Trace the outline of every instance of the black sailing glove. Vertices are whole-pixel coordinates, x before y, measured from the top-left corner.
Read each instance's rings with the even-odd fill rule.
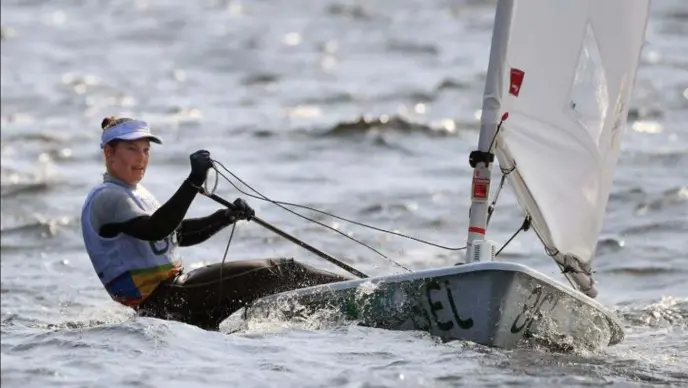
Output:
[[[230,221],[234,222],[238,220],[245,220],[249,221],[255,216],[255,212],[242,198],[238,198],[233,202],[235,209],[227,209],[225,213],[230,220]]]
[[[214,166],[213,165],[210,155],[209,151],[205,150],[198,150],[190,155],[191,172],[188,179],[194,185],[199,187],[205,182],[207,175],[207,171]]]

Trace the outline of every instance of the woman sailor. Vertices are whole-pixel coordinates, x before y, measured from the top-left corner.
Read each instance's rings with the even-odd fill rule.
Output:
[[[173,195],[162,206],[141,183],[148,165],[151,143],[163,144],[161,139],[153,134],[146,122],[129,118],[106,117],[102,122],[101,148],[103,152],[106,170],[102,182],[92,189],[86,198],[81,215],[82,233],[87,252],[97,275],[112,299],[137,311],[139,315],[176,320],[210,330],[218,330],[220,323],[234,312],[256,299],[267,295],[303,287],[346,280],[350,278],[322,271],[286,258],[237,261],[209,265],[185,273],[178,248],[202,243],[222,229],[240,220],[250,220],[255,212],[242,198],[235,200],[235,210],[221,209],[203,218],[185,218],[186,213],[204,181],[212,163],[209,152],[201,149],[190,155],[191,171]]]

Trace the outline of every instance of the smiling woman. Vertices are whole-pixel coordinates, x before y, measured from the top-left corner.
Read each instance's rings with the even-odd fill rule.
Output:
[[[271,259],[240,261],[209,265],[183,274],[182,260],[176,248],[200,244],[224,228],[241,220],[251,220],[255,212],[241,199],[236,199],[233,210],[221,209],[208,216],[194,219],[183,219],[212,165],[209,151],[199,150],[190,155],[191,172],[171,198],[161,206],[155,197],[141,184],[148,166],[151,142],[161,144],[161,139],[153,134],[146,122],[129,118],[106,117],[102,122],[101,146],[105,161],[106,172],[102,183],[91,190],[84,203],[81,217],[82,233],[87,252],[99,278],[112,299],[135,310],[141,315],[180,320],[207,329],[217,330],[221,321],[254,299],[281,291],[343,280],[347,278],[312,268],[289,259]]]
[[[151,134],[149,129],[145,122],[138,121],[128,118],[116,118],[111,116],[104,118],[101,125],[104,132],[102,146],[105,158],[107,171],[110,175],[132,185],[142,181],[149,159],[150,141],[160,144],[163,144],[159,138]]]

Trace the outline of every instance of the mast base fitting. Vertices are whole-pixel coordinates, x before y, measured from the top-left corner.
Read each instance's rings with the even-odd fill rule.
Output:
[[[474,240],[467,255],[467,260],[470,262],[486,262],[493,261],[495,257],[497,251],[495,242],[490,240]]]

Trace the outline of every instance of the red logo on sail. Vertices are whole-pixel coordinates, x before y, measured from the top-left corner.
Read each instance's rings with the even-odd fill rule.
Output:
[[[524,71],[515,68],[511,68],[510,77],[510,82],[509,93],[515,96],[518,96],[524,79]]]

